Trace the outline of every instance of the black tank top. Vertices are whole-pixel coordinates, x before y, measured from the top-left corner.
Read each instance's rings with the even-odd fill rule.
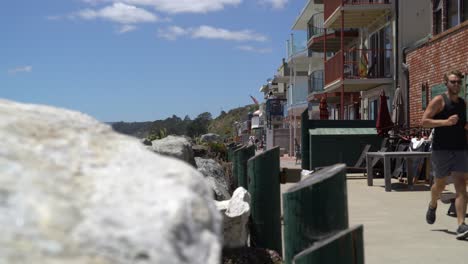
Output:
[[[435,127],[432,147],[433,150],[462,150],[467,148],[466,131],[465,133],[464,127],[466,123],[466,106],[465,102],[462,98],[458,98],[458,102],[454,102],[448,98],[448,96],[444,93],[442,96],[444,100],[445,104],[444,108],[442,111],[435,115],[433,119],[448,119],[452,115],[457,114],[459,118],[458,123],[452,126]]]

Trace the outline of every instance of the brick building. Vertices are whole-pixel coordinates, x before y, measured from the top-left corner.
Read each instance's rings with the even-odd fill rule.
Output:
[[[428,102],[436,95],[446,91],[443,79],[443,74],[451,70],[459,70],[465,73],[465,78],[462,88],[461,96],[467,99],[468,49],[468,1],[464,0],[432,0],[432,7],[433,14],[432,19],[432,35],[416,44],[415,46],[405,51],[408,68],[407,75],[409,78],[409,123],[410,127],[419,127],[423,112]]]

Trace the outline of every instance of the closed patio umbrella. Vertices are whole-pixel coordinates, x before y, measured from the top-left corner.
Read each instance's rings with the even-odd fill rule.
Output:
[[[327,102],[326,97],[322,97],[320,101],[319,107],[320,113],[320,120],[327,120],[329,119],[329,115]]]
[[[401,89],[399,86],[395,91],[394,100],[393,98],[392,107],[393,105],[392,114],[392,120],[396,127],[402,127],[403,125],[404,120],[403,103],[403,99]]]
[[[392,121],[388,110],[387,99],[387,98],[384,91],[382,90],[380,97],[379,103],[377,120],[376,127],[378,135],[383,136],[387,136],[389,131],[393,128],[394,125]]]

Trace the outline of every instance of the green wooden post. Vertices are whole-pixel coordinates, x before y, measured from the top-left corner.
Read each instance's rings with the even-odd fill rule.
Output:
[[[247,169],[248,171],[247,164],[248,160],[252,157],[255,156],[255,147],[254,145],[250,145],[239,149],[235,151],[236,159],[236,167],[237,167],[235,176],[237,177],[238,187],[242,187],[248,190],[247,173],[248,175]]]
[[[347,199],[346,176],[346,168],[344,164],[337,164],[320,170],[291,188],[287,192],[283,193],[284,237],[285,245],[285,262],[290,264],[294,256],[316,242],[329,236],[333,233],[348,228],[348,212]]]
[[[309,137],[310,122],[309,121],[308,110],[306,109],[301,115],[301,164],[301,168],[306,170],[310,170],[309,151],[310,138]]]
[[[329,263],[352,264],[364,264],[364,255],[363,232],[363,226],[361,225],[340,232],[327,239],[318,242],[309,248],[296,255],[293,261],[294,264],[310,264]]]
[[[240,150],[247,147],[245,145],[241,145],[233,150],[232,157],[232,180],[234,181],[233,184],[234,189],[238,187],[239,186],[238,179],[239,172],[240,168],[241,168],[239,164],[241,163],[240,156]]]
[[[282,251],[281,223],[280,200],[280,155],[279,147],[275,147],[251,158],[248,162],[248,189],[251,195],[251,221],[250,230],[251,234],[250,238],[251,246],[259,248],[266,248],[274,250],[281,255]]]
[[[230,145],[228,146],[227,157],[227,161],[230,162],[232,161],[234,149],[234,145]]]
[[[233,160],[234,155],[234,151],[243,146],[244,145],[242,145],[233,144],[228,146],[228,162],[232,162]]]

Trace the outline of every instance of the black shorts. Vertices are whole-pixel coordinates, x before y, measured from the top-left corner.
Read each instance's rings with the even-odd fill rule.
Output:
[[[468,150],[433,150],[431,155],[432,169],[436,178],[442,178],[450,175],[451,172],[455,172],[468,173]]]

